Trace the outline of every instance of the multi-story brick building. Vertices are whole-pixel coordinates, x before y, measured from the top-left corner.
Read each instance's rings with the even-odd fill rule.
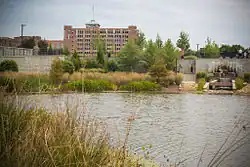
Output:
[[[120,51],[120,50],[129,39],[136,39],[138,36],[138,30],[136,26],[129,26],[126,28],[103,28],[94,20],[92,20],[88,23],[87,23],[85,28],[73,28],[73,27],[69,25],[65,25],[64,28],[64,47],[65,47],[71,52],[77,51],[80,55],[92,56],[96,55],[97,51],[95,45],[95,43],[96,39],[100,38],[104,40],[105,42],[107,51],[115,54]]]

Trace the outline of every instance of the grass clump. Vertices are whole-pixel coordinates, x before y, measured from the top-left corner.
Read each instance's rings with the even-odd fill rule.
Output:
[[[206,80],[204,78],[200,78],[198,81],[197,91],[203,91],[203,88],[206,83]]]
[[[240,90],[241,89],[244,87],[244,80],[242,78],[238,77],[235,79],[235,83],[236,89]]]
[[[138,91],[153,91],[160,90],[161,88],[161,86],[155,83],[148,81],[138,81],[134,82],[130,82],[130,83],[126,85],[122,85],[120,88],[120,90],[133,91],[137,92]]]
[[[72,166],[99,167],[101,166],[110,167],[116,166],[121,167],[126,166],[135,167],[139,166],[139,159],[124,153],[123,149],[113,148],[109,145],[108,134],[98,121],[87,117],[87,116],[77,118],[75,112],[69,112],[71,111],[56,113],[50,113],[42,109],[26,109],[15,104],[1,100],[0,105],[0,162],[1,166]]]
[[[79,81],[75,81],[65,84],[63,87],[64,90],[80,91],[93,92],[98,92],[110,90],[114,90],[116,86],[110,82],[103,80],[77,80]]]

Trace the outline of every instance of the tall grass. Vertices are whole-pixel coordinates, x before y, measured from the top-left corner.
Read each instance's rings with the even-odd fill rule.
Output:
[[[141,166],[141,159],[130,155],[122,148],[114,148],[109,145],[109,136],[104,127],[96,120],[94,120],[86,116],[76,117],[76,113],[72,112],[68,110],[64,113],[50,113],[42,109],[25,109],[25,106],[20,108],[20,104],[14,105],[16,103],[12,101],[6,101],[1,98],[0,105],[0,165],[3,166],[70,166],[98,167],[122,167],[126,166],[131,167],[136,167]]]

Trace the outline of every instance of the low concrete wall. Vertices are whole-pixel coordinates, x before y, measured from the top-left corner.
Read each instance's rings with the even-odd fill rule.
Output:
[[[7,59],[8,60],[15,60],[18,65],[19,71],[22,72],[39,72],[46,73],[50,71],[52,61],[56,58],[58,57],[61,58],[61,56],[7,56],[9,57],[3,56],[5,57],[0,57],[0,62]]]

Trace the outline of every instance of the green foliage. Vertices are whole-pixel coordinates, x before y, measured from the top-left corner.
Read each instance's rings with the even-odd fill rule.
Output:
[[[245,49],[243,46],[239,45],[232,45],[232,51],[238,53],[240,49],[241,50],[244,51]]]
[[[99,41],[98,39],[96,43],[97,49],[97,55],[96,59],[97,63],[103,65],[104,67],[105,59],[106,58],[104,58],[106,54],[106,48],[105,43],[104,41],[99,39]]]
[[[139,48],[142,49],[144,48],[146,44],[146,40],[145,35],[142,31],[140,31],[137,39],[136,40],[136,46],[137,44]]]
[[[92,72],[95,73],[93,72],[98,73],[104,73],[105,72],[103,68],[85,68],[83,69],[84,68],[80,69],[80,72]]]
[[[188,51],[190,47],[189,38],[189,34],[185,32],[182,31],[180,34],[179,39],[178,39],[176,44],[177,46],[178,47],[182,49],[184,49],[184,51]]]
[[[81,62],[79,58],[78,53],[75,51],[72,56],[71,60],[75,68],[75,71],[79,71],[79,70],[81,66]]]
[[[42,55],[46,55],[47,53],[48,44],[46,40],[40,40],[38,43],[39,50],[39,54]]]
[[[159,35],[158,33],[156,39],[155,43],[157,48],[162,48],[163,46],[163,41],[162,41],[160,36]]]
[[[216,41],[211,42],[213,41],[209,38],[207,38],[206,45],[204,49],[205,55],[204,57],[207,58],[218,58],[220,55],[220,49],[216,43],[214,42]]]
[[[101,68],[102,66],[98,64],[96,60],[87,60],[85,63],[85,68],[90,68],[88,69],[97,68]]]
[[[138,65],[139,59],[141,52],[139,47],[135,43],[133,40],[129,40],[128,43],[126,43],[119,53],[118,61],[119,67],[119,69],[126,72],[130,72],[132,71],[136,72],[140,70],[140,67]]]
[[[50,78],[52,82],[52,83],[57,84],[61,82],[61,78],[63,74],[63,64],[61,60],[59,59],[54,59],[52,65],[51,63]]]
[[[156,82],[159,83],[161,78],[167,76],[167,72],[168,72],[164,64],[156,64],[152,66],[149,71],[149,75],[154,78],[156,78]]]
[[[195,56],[185,56],[184,59],[187,60],[197,60],[197,57]]]
[[[94,92],[98,92],[102,91],[113,90],[115,87],[115,85],[108,81],[104,80],[77,80],[79,81],[74,81],[70,83],[64,85],[63,88],[65,90],[70,90],[75,91],[75,90],[79,91]]]
[[[176,48],[170,39],[168,39],[165,43],[163,49],[163,53],[166,64],[167,69],[170,70],[174,70],[176,67],[176,61],[178,58],[180,54],[180,53]]]
[[[197,72],[196,77],[197,80],[201,78],[207,79],[208,77],[207,73],[205,72]]]
[[[250,72],[246,72],[245,74],[244,72],[244,81],[250,83]]]
[[[206,83],[206,82],[205,78],[201,78],[198,80],[198,84],[197,91],[203,91],[203,88]]]
[[[242,78],[238,77],[235,79],[235,83],[236,89],[240,90],[241,89],[244,87],[244,80]]]
[[[119,68],[117,63],[115,62],[117,61],[112,60],[110,61],[108,61],[108,71],[113,71],[111,72],[119,71]]]
[[[70,55],[70,53],[67,47],[64,47],[63,50],[63,55],[68,56]]]
[[[9,71],[18,72],[18,67],[17,63],[13,60],[3,60],[0,64],[0,72],[4,72]]]
[[[52,43],[51,45],[51,43],[49,44],[48,55],[53,55]]]
[[[184,77],[183,74],[179,73],[178,73],[175,78],[175,81],[176,85],[180,85],[182,82]]]
[[[7,92],[15,92],[19,93],[32,92],[47,91],[49,90],[50,82],[49,77],[46,75],[29,75],[19,77],[21,76],[16,77],[10,76],[1,76],[0,79],[0,87],[3,87],[6,91]]]
[[[128,83],[130,84],[120,86],[120,90],[133,91],[151,91],[160,90],[161,88],[161,86],[152,82],[148,81],[137,81],[133,82]]]
[[[64,60],[63,62],[62,60],[62,65],[63,71],[64,73],[68,72],[66,73],[72,74],[73,73],[75,68],[73,63],[72,62],[68,60]]]
[[[33,49],[35,45],[35,40],[33,38],[29,39],[23,40],[22,44],[19,46],[22,48]]]

